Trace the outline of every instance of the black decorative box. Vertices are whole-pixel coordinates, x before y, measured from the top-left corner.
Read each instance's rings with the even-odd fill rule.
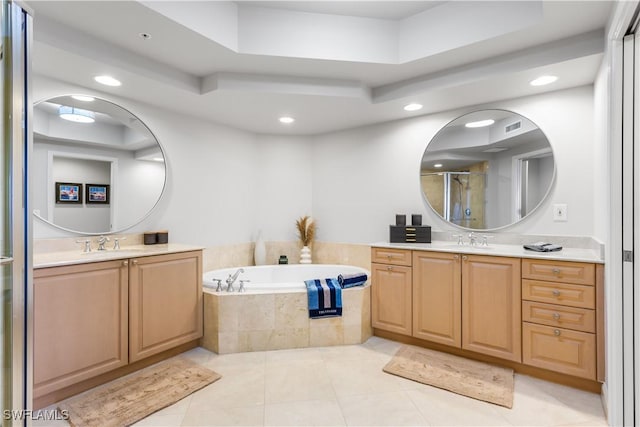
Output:
[[[398,226],[390,225],[390,243],[431,243],[431,226]]]

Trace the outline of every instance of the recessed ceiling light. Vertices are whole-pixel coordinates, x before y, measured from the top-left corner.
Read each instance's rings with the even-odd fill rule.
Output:
[[[286,116],[282,117],[280,117],[279,120],[282,123],[286,124],[290,124],[294,122],[295,120],[294,118]]]
[[[404,108],[405,111],[414,111],[419,110],[424,107],[423,106],[423,105],[415,103],[413,103],[406,105]]]
[[[138,35],[144,40],[148,40],[152,38],[152,36],[148,33],[143,32]]]
[[[465,127],[470,128],[477,128],[489,126],[495,123],[496,122],[492,119],[488,119],[486,120],[482,120],[474,122],[470,122],[465,124]]]
[[[557,76],[549,75],[545,75],[537,78],[531,81],[530,80],[530,85],[535,86],[540,86],[549,84],[554,82],[559,79],[558,78]]]
[[[443,165],[440,163],[436,164],[434,164],[434,167],[437,168],[441,168]]]
[[[96,99],[94,97],[82,95],[72,95],[71,97],[76,100],[84,102],[92,102]]]
[[[95,113],[91,111],[75,108],[76,107],[64,106],[63,105],[59,107],[58,113],[59,117],[65,120],[72,121],[78,123],[93,123],[95,120]]]
[[[98,76],[94,77],[94,80],[99,83],[109,86],[120,86],[121,82],[118,80],[110,76],[106,75],[100,75],[102,76]]]

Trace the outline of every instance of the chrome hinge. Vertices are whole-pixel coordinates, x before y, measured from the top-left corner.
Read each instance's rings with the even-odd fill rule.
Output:
[[[629,251],[625,250],[623,252],[623,262],[633,262],[633,251]]]

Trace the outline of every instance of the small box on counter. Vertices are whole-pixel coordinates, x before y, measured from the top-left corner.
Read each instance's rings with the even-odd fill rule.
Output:
[[[390,225],[390,243],[431,243],[431,226],[398,226]]]
[[[143,239],[144,245],[152,245],[157,243],[157,233],[155,232],[145,232],[143,236]]]

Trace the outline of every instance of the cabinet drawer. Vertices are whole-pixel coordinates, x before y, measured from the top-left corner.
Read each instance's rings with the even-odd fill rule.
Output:
[[[596,380],[596,339],[594,334],[544,326],[527,323],[523,323],[523,363],[529,365],[593,380]]]
[[[522,259],[522,277],[528,279],[534,279],[548,281],[557,281],[565,283],[569,283],[594,286],[595,280],[595,265],[587,263],[568,262],[530,259]]]
[[[522,320],[524,321],[586,332],[595,333],[595,311],[590,309],[576,308],[536,302],[523,301],[522,306]]]
[[[556,304],[577,307],[595,309],[595,288],[591,286],[587,286],[529,280],[522,280],[522,299],[526,300]]]
[[[390,264],[399,265],[411,266],[412,262],[411,250],[394,249],[388,248],[381,248],[373,247],[371,255],[371,262],[374,263]]]

